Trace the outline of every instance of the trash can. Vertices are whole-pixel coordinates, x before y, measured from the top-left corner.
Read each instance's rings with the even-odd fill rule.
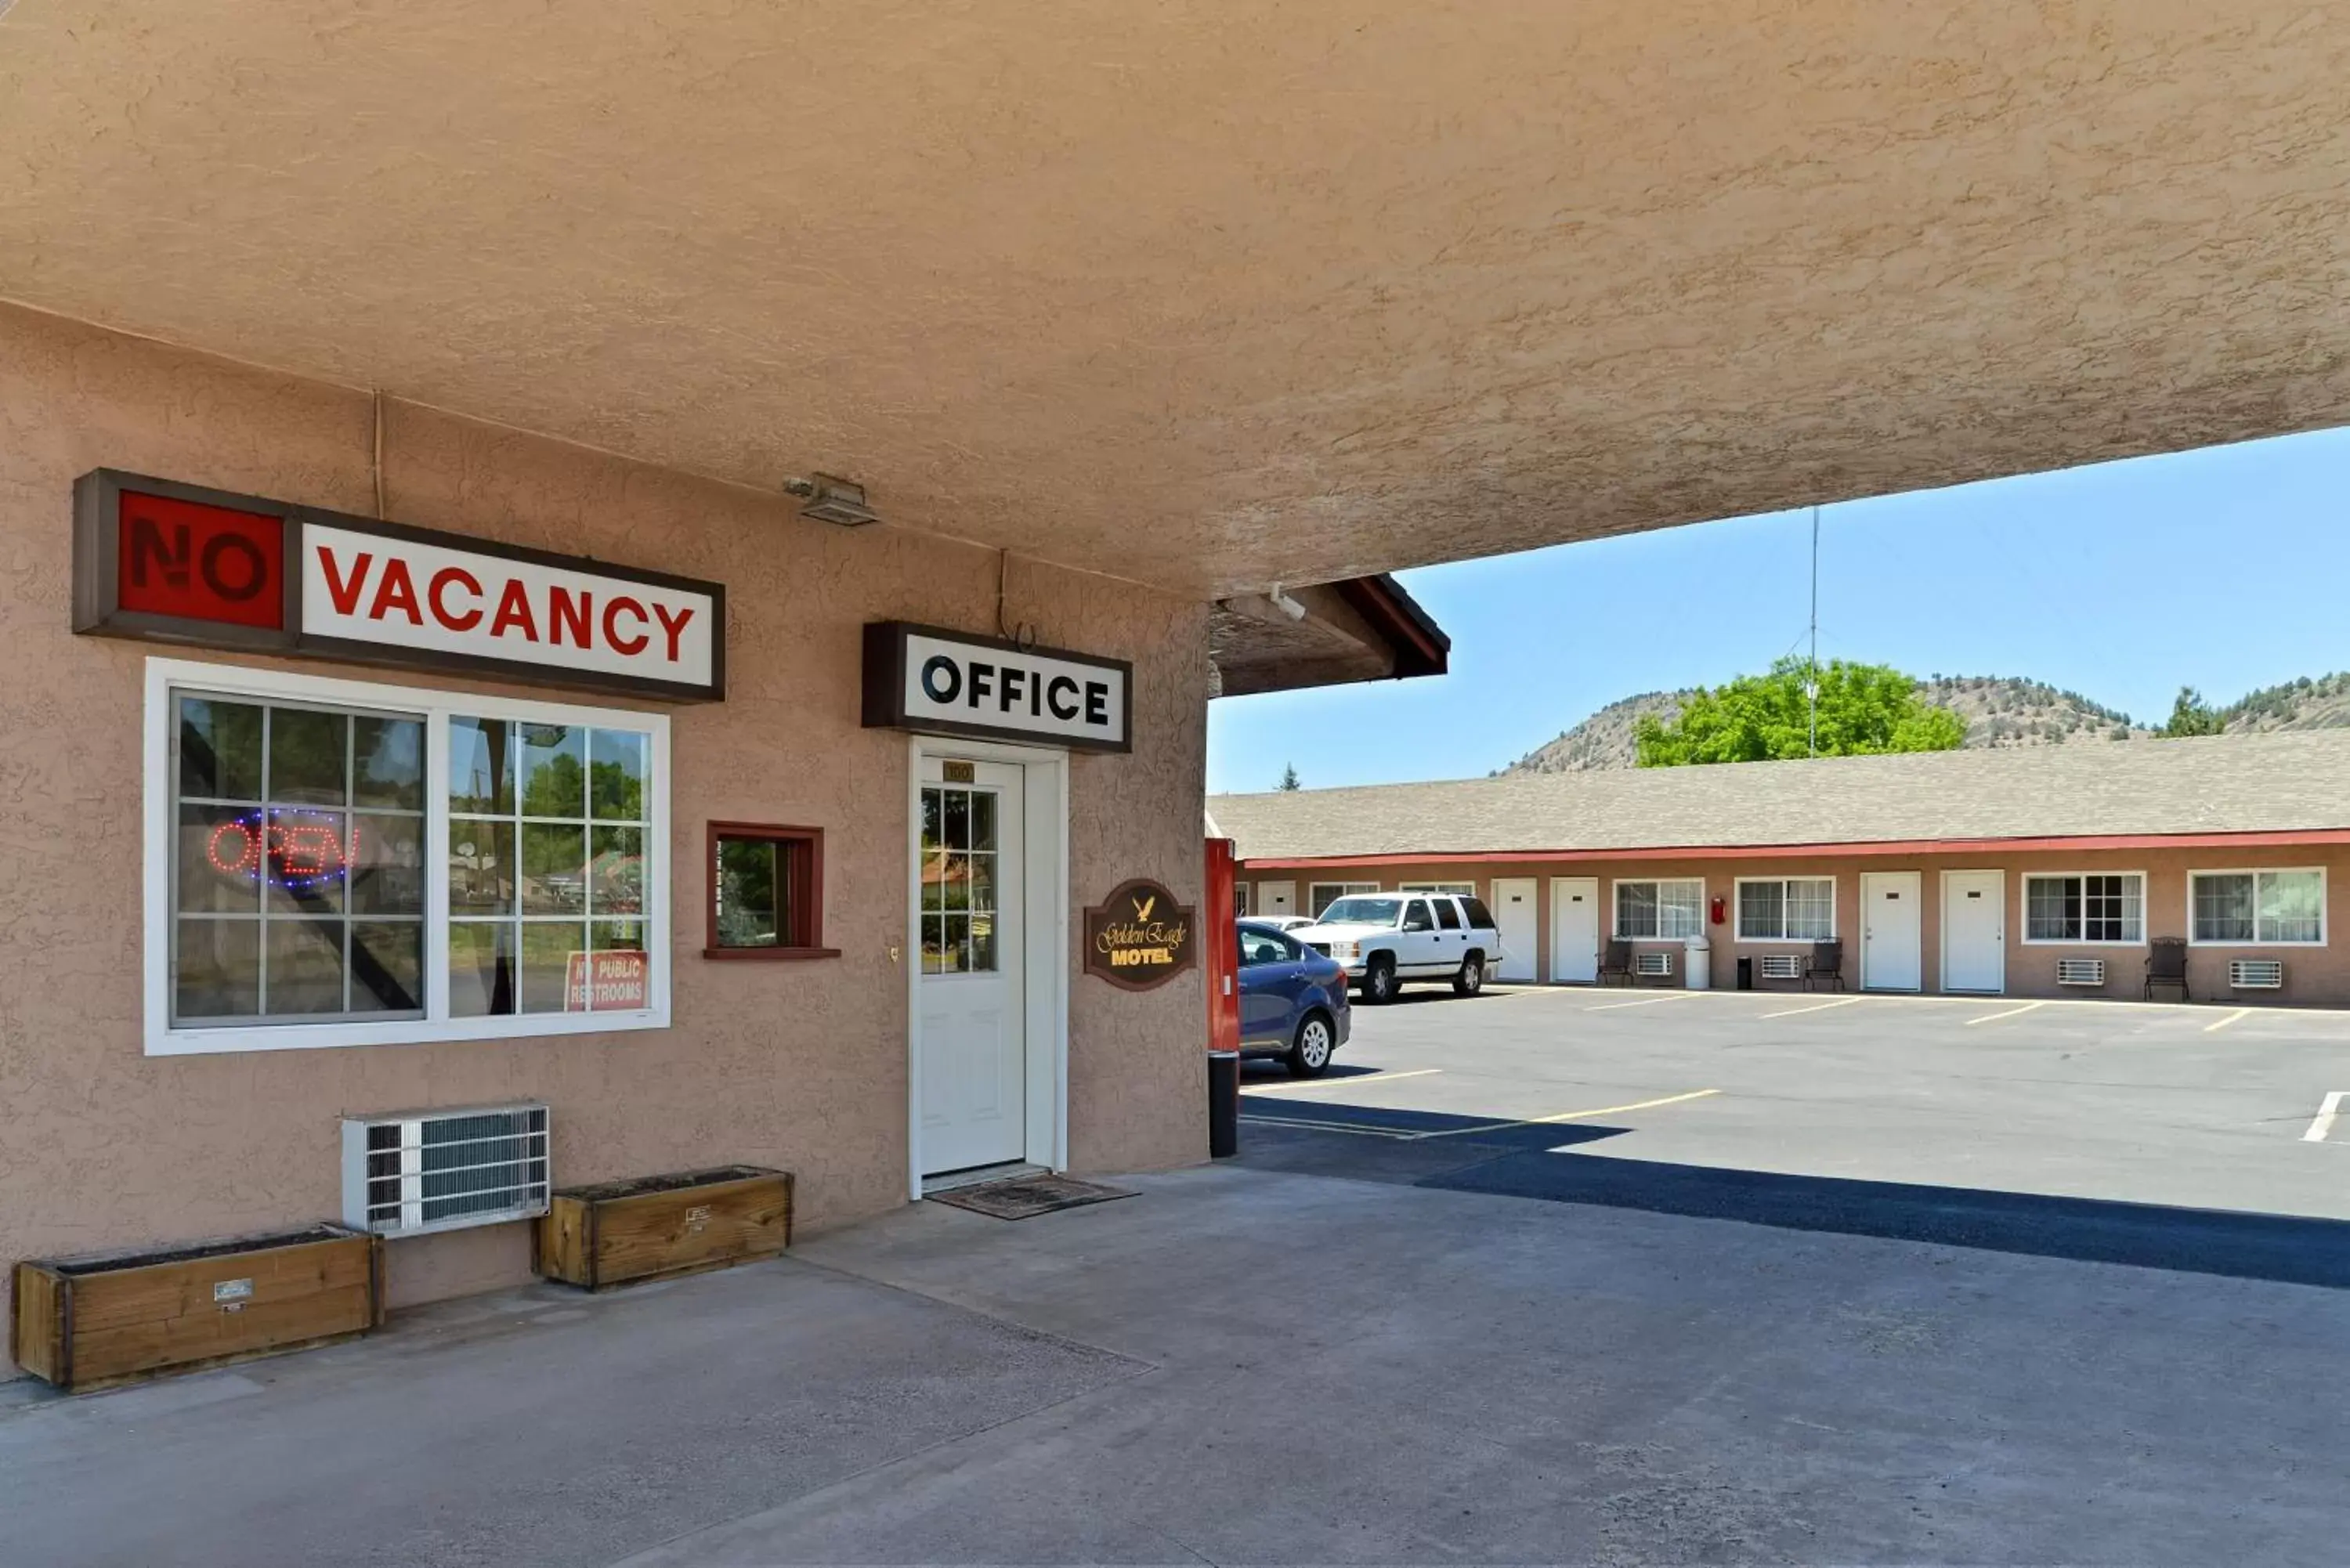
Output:
[[[1736,961],[1736,989],[1740,991],[1752,991],[1754,987],[1754,960],[1750,956],[1742,956]]]
[[[1686,990],[1705,991],[1711,986],[1711,942],[1703,934],[1688,938],[1685,947],[1685,964]]]
[[[1211,1158],[1232,1158],[1237,1153],[1238,1074],[1240,1060],[1238,1052],[1210,1052],[1209,1056],[1209,1122]]]

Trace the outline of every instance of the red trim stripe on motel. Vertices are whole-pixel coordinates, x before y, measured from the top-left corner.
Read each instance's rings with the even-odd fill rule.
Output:
[[[2035,852],[2086,852],[2106,850],[2294,847],[2350,844],[2350,828],[2216,834],[2092,836],[2016,838],[1958,838],[1849,843],[1617,848],[1581,850],[1451,851],[1437,849],[1405,853],[1316,857],[1243,857],[1243,863],[1251,871],[1333,866],[1379,867],[1419,867],[1441,864],[1575,864],[1631,860],[1765,859],[1847,857],[1872,857]]]

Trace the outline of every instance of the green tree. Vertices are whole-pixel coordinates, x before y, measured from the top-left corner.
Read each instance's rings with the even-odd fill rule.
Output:
[[[1278,786],[1281,792],[1292,792],[1299,790],[1302,786],[1297,774],[1293,764],[1285,764],[1284,774]]]
[[[1779,660],[1766,675],[1741,677],[1720,689],[1702,689],[1684,702],[1679,718],[1669,726],[1646,715],[1637,730],[1638,764],[1652,767],[1800,758],[1811,754],[1809,686],[1815,673],[1818,686],[1817,755],[1831,756],[1955,750],[1965,741],[1966,724],[1955,712],[1930,705],[1920,697],[1914,678],[1888,667],[1833,661],[1821,668],[1792,656]]]
[[[2224,729],[2224,718],[2213,710],[2199,691],[2191,687],[2182,687],[2175,701],[2172,715],[2161,732],[2168,737],[2186,737],[2218,734]]]

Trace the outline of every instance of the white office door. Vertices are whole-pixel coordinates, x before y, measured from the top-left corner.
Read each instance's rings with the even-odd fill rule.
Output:
[[[1259,881],[1256,885],[1256,915],[1268,918],[1290,915],[1299,912],[1296,908],[1296,888],[1295,881]]]
[[[1943,881],[1944,907],[1942,919],[1943,961],[1941,990],[1996,993],[2004,991],[2004,873],[2000,871],[1947,872]]]
[[[1594,983],[1597,981],[1600,937],[1598,881],[1595,878],[1561,877],[1551,880],[1552,931],[1550,978],[1553,983]]]
[[[955,763],[925,757],[919,795],[920,933],[920,1098],[922,1174],[930,1175],[1022,1159],[1025,1153],[1026,1061],[1024,932],[1024,770],[1016,764]]]
[[[1490,883],[1491,901],[1503,952],[1493,977],[1505,981],[1532,981],[1536,979],[1537,915],[1537,884],[1534,878],[1495,878]]]
[[[1865,873],[1861,878],[1862,931],[1861,980],[1866,989],[1889,991],[1918,991],[1922,983],[1922,872]]]

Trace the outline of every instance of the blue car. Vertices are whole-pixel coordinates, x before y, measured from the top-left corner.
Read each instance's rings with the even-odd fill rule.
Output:
[[[1293,1076],[1310,1077],[1325,1073],[1336,1050],[1348,1039],[1351,1018],[1347,974],[1343,964],[1298,942],[1270,923],[1243,919],[1237,924],[1243,1056],[1281,1056]]]

